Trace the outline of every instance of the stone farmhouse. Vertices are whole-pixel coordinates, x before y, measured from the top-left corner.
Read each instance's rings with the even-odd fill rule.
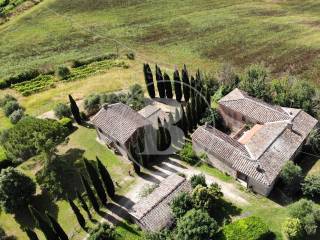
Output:
[[[156,188],[151,194],[144,198],[143,198],[133,206],[129,212],[134,222],[138,225],[144,230],[151,231],[155,232],[161,230],[166,227],[169,227],[173,222],[173,216],[172,216],[170,204],[175,197],[180,193],[185,192],[191,192],[192,188],[190,182],[186,179],[176,174],[172,174],[160,183],[159,187]]]
[[[246,93],[238,89],[235,89],[219,101],[218,110],[223,119],[223,123],[230,131],[226,133],[207,125],[199,127],[192,135],[193,148],[198,153],[206,153],[208,157],[208,163],[239,180],[245,186],[260,194],[267,196],[272,190],[282,168],[286,162],[295,158],[300,151],[310,133],[316,126],[318,121],[301,109],[288,108],[271,105],[250,96]]]

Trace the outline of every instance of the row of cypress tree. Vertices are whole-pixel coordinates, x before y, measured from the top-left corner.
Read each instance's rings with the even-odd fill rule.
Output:
[[[96,157],[97,161],[97,169],[92,163],[85,159],[84,160],[84,164],[88,175],[95,190],[94,192],[86,178],[81,174],[81,180],[87,196],[92,206],[96,212],[100,212],[100,206],[97,198],[95,192],[96,192],[101,203],[106,207],[107,201],[107,194],[112,200],[115,196],[115,188],[111,177],[106,167],[102,163],[98,157]],[[47,240],[67,240],[68,236],[67,235],[59,224],[50,214],[46,213],[47,219],[48,217],[50,223],[47,222],[40,212],[31,206],[29,206],[30,211],[35,219],[36,225],[44,234]],[[68,201],[70,206],[74,213],[80,226],[85,230],[87,230],[86,225],[86,221],[77,205],[68,196]],[[86,213],[91,220],[92,216],[90,212],[90,209],[84,198],[78,190],[76,190],[76,195],[80,205]],[[32,229],[27,228],[25,230],[30,240],[39,240],[36,234]]]

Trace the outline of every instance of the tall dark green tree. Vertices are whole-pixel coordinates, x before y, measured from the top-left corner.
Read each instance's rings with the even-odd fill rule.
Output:
[[[96,197],[94,193],[86,179],[81,174],[81,177],[82,183],[85,189],[90,202],[91,202],[92,207],[93,207],[96,212],[99,212],[100,208]]]
[[[183,89],[183,93],[185,101],[186,102],[188,102],[190,98],[190,84],[188,72],[185,64],[182,70],[182,75]]]
[[[189,135],[188,134],[189,126],[186,114],[183,106],[181,104],[181,128],[183,131],[185,136]]]
[[[175,69],[173,76],[174,83],[174,87],[176,99],[179,102],[181,102],[182,94],[181,82],[179,73],[178,69]]]
[[[156,64],[156,74],[157,86],[160,98],[164,98],[166,97],[165,88],[165,84],[164,82],[162,73],[160,67],[159,68]]]
[[[37,235],[34,231],[29,228],[25,228],[24,230],[26,233],[29,239],[30,240],[39,240],[38,236]]]
[[[186,113],[188,125],[188,129],[190,133],[193,131],[194,123],[192,113],[191,105],[188,101],[186,108]]]
[[[99,177],[99,175],[95,166],[86,159],[84,159],[85,167],[93,185],[102,204],[105,205],[107,204],[107,198],[105,190],[103,186],[103,184]]]
[[[159,151],[164,151],[166,149],[166,145],[167,143],[165,129],[162,124],[160,119],[158,117],[158,122],[157,139],[157,147]]]
[[[82,123],[82,119],[81,118],[79,109],[75,101],[71,95],[69,95],[70,108],[75,120],[78,124],[81,124]]]
[[[49,223],[43,218],[39,211],[34,208],[31,206],[29,206],[29,209],[34,218],[35,222],[36,222],[36,226],[43,232],[47,240],[55,240],[59,239],[59,238],[55,232],[51,227]]]
[[[173,97],[172,86],[170,78],[168,74],[164,72],[163,76],[164,80],[165,86],[166,97],[171,99]]]
[[[192,76],[191,75],[190,82],[190,92],[191,96],[190,94],[191,99],[194,99],[195,98],[196,90],[195,91],[196,87],[196,82],[194,77]]]
[[[110,198],[114,198],[115,194],[115,187],[113,183],[112,179],[107,169],[102,163],[98,157],[96,157],[98,164],[98,168],[100,175],[105,187]]]
[[[81,213],[79,209],[69,197],[68,200],[68,201],[76,217],[78,222],[82,229],[86,230],[86,224],[85,219]]]
[[[154,86],[153,75],[150,67],[148,63],[144,64],[143,69],[144,73],[145,81],[147,88],[148,93],[150,97],[150,98],[154,98],[155,96],[155,90]]]
[[[77,189],[76,194],[81,206],[87,214],[90,220],[91,218],[92,220],[92,214],[91,216],[90,210],[85,200],[79,191]]]
[[[59,238],[61,240],[68,240],[68,236],[67,235],[63,229],[57,221],[48,213],[46,213],[46,215],[48,218],[50,222],[53,229]]]
[[[193,119],[193,127],[196,128],[198,121],[199,117],[198,119],[198,113],[196,103],[196,98],[193,98],[190,103],[191,110]]]

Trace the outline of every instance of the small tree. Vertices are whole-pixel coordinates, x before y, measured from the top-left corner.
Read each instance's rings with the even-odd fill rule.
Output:
[[[297,193],[300,189],[300,185],[303,179],[302,169],[297,165],[295,165],[292,161],[288,161],[284,167],[283,168],[280,174],[280,178],[284,186],[287,193],[292,196]]]
[[[314,129],[311,131],[307,140],[307,146],[308,144],[315,153],[319,153],[320,149],[320,129],[316,128],[318,129]]]
[[[172,88],[172,87],[169,75],[166,73],[163,74],[163,75],[165,87],[166,97],[171,99],[173,97]]]
[[[56,75],[61,79],[65,80],[66,79],[70,76],[71,73],[69,68],[66,66],[59,66],[56,71]]]
[[[63,119],[62,118],[66,117],[70,118],[71,116],[71,111],[69,106],[65,104],[61,103],[58,103],[54,108],[54,112],[55,116],[59,119]]]
[[[82,123],[82,119],[81,118],[79,109],[75,101],[72,97],[73,96],[69,95],[70,107],[72,113],[76,122],[79,124],[81,124]]]
[[[2,170],[0,174],[0,205],[3,210],[8,213],[14,213],[19,210],[27,206],[31,200],[32,196],[34,195],[36,190],[36,186],[32,179],[22,173],[11,167]]]
[[[196,186],[200,185],[204,187],[207,187],[205,175],[201,174],[197,174],[199,175],[193,175],[190,180],[192,187],[193,188],[198,187]]]
[[[113,183],[112,179],[106,167],[103,165],[98,157],[96,157],[98,164],[98,168],[100,175],[105,187],[110,198],[114,198],[115,194],[115,187]]]
[[[183,147],[179,152],[179,155],[182,161],[184,161],[192,165],[194,165],[200,161],[199,157],[197,155],[193,149],[191,143],[186,143]]]
[[[99,212],[99,205],[95,195],[86,179],[81,175],[81,180],[84,187],[88,196],[89,200],[91,203],[93,207],[96,212]]]
[[[91,115],[97,112],[99,109],[101,105],[101,96],[98,94],[94,93],[85,98],[84,103],[84,108],[89,115]]]
[[[97,227],[90,231],[89,235],[88,240],[115,240],[117,236],[116,231],[111,226],[106,223],[101,223],[103,224],[99,224]]]
[[[21,109],[16,110],[12,113],[11,114],[9,117],[11,123],[14,124],[18,123],[24,116],[24,110],[20,108]]]
[[[178,219],[185,215],[187,212],[193,208],[193,202],[191,197],[188,193],[184,192],[182,192],[173,199],[171,203],[171,210],[175,218]]]
[[[46,213],[46,215],[50,221],[52,228],[55,232],[59,238],[61,240],[68,240],[68,236],[67,235],[63,229],[57,221],[48,213]]]
[[[84,209],[87,214],[90,220],[91,218],[92,220],[92,214],[91,216],[90,210],[85,200],[82,196],[80,192],[77,189],[76,194],[82,208]]]
[[[176,99],[179,102],[181,102],[182,97],[182,93],[181,82],[179,72],[177,69],[175,69],[173,77],[174,83],[174,87]]]
[[[99,175],[97,171],[95,166],[91,163],[88,160],[84,159],[85,166],[88,174],[95,189],[100,200],[103,205],[106,205],[107,203],[107,197],[102,183],[99,177]]]
[[[36,226],[41,229],[41,230],[44,234],[47,240],[55,240],[59,239],[57,235],[46,220],[43,218],[39,211],[34,208],[31,206],[29,206],[29,209],[34,218],[35,222],[36,222]]]
[[[177,225],[176,234],[174,239],[177,240],[208,240],[212,238],[218,229],[218,225],[216,221],[208,215],[205,211],[193,209],[188,212],[181,218],[178,220]]]
[[[82,229],[86,230],[86,223],[84,218],[79,209],[69,197],[68,200],[68,201],[76,217],[79,224],[82,228]]]
[[[302,191],[304,195],[316,201],[320,201],[320,176],[319,174],[317,175],[313,175],[307,176],[302,184]]]
[[[4,105],[3,109],[6,116],[8,117],[15,111],[21,108],[21,107],[17,101],[9,101]]]
[[[295,218],[288,218],[284,223],[283,230],[287,237],[291,240],[298,240],[302,238],[303,234],[303,230],[302,225],[299,219]]]
[[[146,83],[148,93],[150,97],[151,98],[155,98],[155,91],[153,79],[153,75],[150,67],[149,64],[144,64],[143,70],[145,79],[145,83]]]

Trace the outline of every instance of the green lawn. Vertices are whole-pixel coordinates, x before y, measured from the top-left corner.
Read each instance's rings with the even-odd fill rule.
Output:
[[[223,181],[228,182],[232,182],[233,180],[234,179],[230,176],[225,174],[217,169],[210,166],[206,164],[202,164],[196,168],[198,168],[200,170],[205,173],[213,176],[218,178]]]
[[[67,160],[74,161],[80,158],[83,156],[90,160],[94,160],[97,155],[107,167],[113,179],[119,185],[116,188],[117,194],[122,194],[129,190],[135,181],[135,178],[128,175],[128,172],[132,167],[129,162],[117,157],[108,149],[96,141],[96,130],[83,127],[78,127],[78,129],[70,135],[68,142],[58,147],[58,154],[64,156]],[[36,207],[43,211],[47,210],[57,218],[59,222],[70,235],[75,235],[70,239],[75,240],[81,240],[86,234],[78,225],[77,221],[71,209],[65,200],[61,200],[54,202],[41,194],[39,186],[37,187]],[[11,215],[0,212],[0,223],[7,232],[16,236],[20,239],[26,239],[26,237],[20,228],[18,222],[24,224],[31,224],[26,214],[20,214],[16,219]],[[41,167],[41,157],[35,157],[18,166],[18,169],[35,180],[35,174]],[[121,239],[129,239],[135,240],[139,239],[140,232],[132,225],[124,223],[116,229],[120,235],[126,237]],[[100,220],[102,218],[96,214],[95,215],[96,220]],[[41,240],[45,238],[37,231]],[[88,221],[91,228],[94,225]],[[74,183],[75,189],[78,183]]]

